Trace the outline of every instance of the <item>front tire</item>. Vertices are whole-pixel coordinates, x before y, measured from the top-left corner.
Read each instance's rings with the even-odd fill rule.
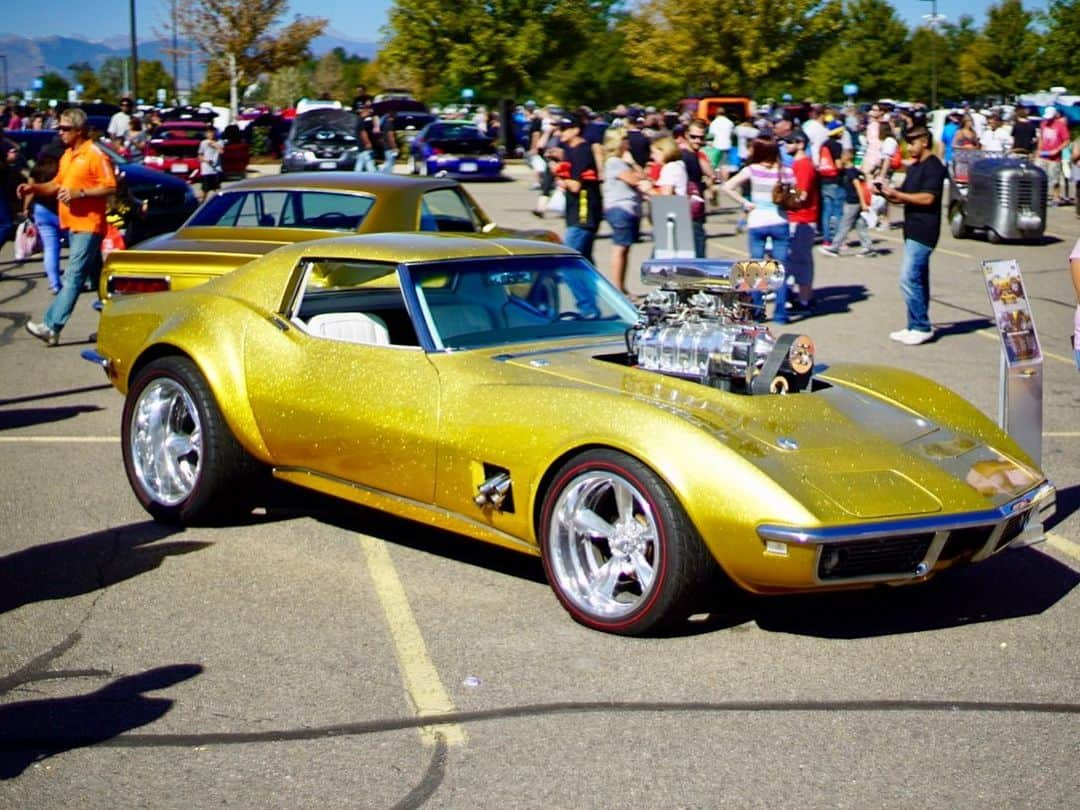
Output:
[[[547,578],[560,602],[575,620],[591,628],[622,635],[643,635],[660,631],[689,616],[692,600],[713,570],[713,563],[697,532],[669,488],[654,472],[637,460],[616,451],[594,449],[571,459],[558,471],[544,501],[540,529],[541,550]]]
[[[158,521],[177,524],[213,524],[250,510],[248,484],[257,466],[231,433],[202,374],[191,360],[183,357],[166,357],[151,362],[138,373],[129,390],[123,410],[122,445],[125,469],[136,496],[144,508]]]
[[[970,234],[970,230],[965,223],[963,207],[957,204],[951,211],[949,221],[950,231],[953,237],[957,239],[967,238]]]

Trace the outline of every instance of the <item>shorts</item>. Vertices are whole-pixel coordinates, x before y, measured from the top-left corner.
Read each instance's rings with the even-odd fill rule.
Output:
[[[205,192],[221,189],[221,175],[217,173],[213,174],[205,174],[201,175],[201,189]]]
[[[1047,176],[1047,188],[1052,190],[1062,182],[1063,176],[1061,161],[1040,158],[1036,161],[1036,165],[1043,169]]]
[[[612,208],[604,212],[604,216],[612,229],[612,243],[618,246],[628,247],[639,241],[640,231],[640,217],[621,208]]]

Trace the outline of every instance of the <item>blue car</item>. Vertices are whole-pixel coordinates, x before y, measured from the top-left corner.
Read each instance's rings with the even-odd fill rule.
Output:
[[[503,161],[495,140],[467,121],[439,120],[427,125],[411,142],[408,165],[410,173],[424,175],[447,175],[457,179],[502,177]]]

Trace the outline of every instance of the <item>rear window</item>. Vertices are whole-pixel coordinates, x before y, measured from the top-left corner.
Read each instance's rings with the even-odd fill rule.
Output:
[[[279,227],[356,232],[374,204],[374,198],[366,195],[308,191],[267,190],[263,191],[226,191],[208,200],[193,216],[187,226],[260,227]]]

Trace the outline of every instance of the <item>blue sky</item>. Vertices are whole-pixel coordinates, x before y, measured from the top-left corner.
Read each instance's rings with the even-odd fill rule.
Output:
[[[126,35],[129,30],[129,0],[40,0],[32,2],[4,2],[5,9],[0,19],[0,32],[30,36],[47,34],[74,35],[95,39]],[[349,38],[364,41],[378,41],[378,29],[385,23],[391,0],[290,0],[289,14],[328,17],[332,30]],[[161,28],[168,17],[171,0],[136,0],[136,15],[140,38],[151,38],[154,27]],[[976,25],[982,25],[990,0],[937,0],[937,11],[953,22],[965,12],[975,18]],[[933,4],[927,0],[893,0],[893,4],[902,20],[910,26],[920,23],[924,14],[930,13]],[[1046,0],[1024,0],[1024,7],[1031,10],[1045,8]]]

